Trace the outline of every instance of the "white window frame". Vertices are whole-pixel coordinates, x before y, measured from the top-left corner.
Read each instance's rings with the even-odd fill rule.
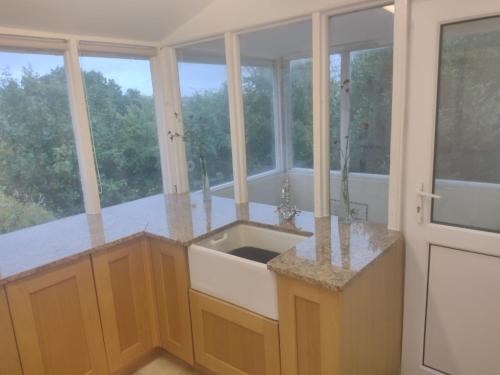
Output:
[[[168,185],[175,182],[166,166],[174,160],[171,154],[171,148],[162,143],[162,128],[164,124],[160,115],[163,106],[161,101],[157,99],[158,86],[162,85],[165,81],[164,77],[159,77],[155,73],[157,65],[155,61],[158,54],[158,48],[154,45],[149,43],[131,42],[124,40],[101,38],[91,38],[52,33],[34,32],[12,29],[3,29],[0,38],[0,49],[5,51],[42,53],[60,53],[64,58],[64,67],[67,79],[67,91],[71,115],[74,139],[79,168],[79,174],[86,214],[101,214],[101,209],[98,179],[88,111],[80,62],[81,51],[83,50],[90,55],[95,56],[145,59],[150,61],[155,103],[156,121],[159,134],[159,142],[162,168],[163,190],[167,193],[173,191]]]
[[[162,190],[165,194],[177,192],[179,178],[174,167],[176,158],[175,149],[169,145],[167,124],[171,121],[166,112],[167,107],[165,98],[166,94],[164,86],[168,80],[163,77],[163,74],[159,51],[156,47],[88,41],[84,40],[74,41],[77,46],[78,68],[78,76],[82,83],[83,95],[83,99],[85,107],[85,119],[88,124],[90,135],[90,146],[85,138],[83,146],[87,153],[91,152],[93,157],[94,167],[96,174],[97,188],[99,193],[101,184],[95,148],[92,139],[92,127],[88,115],[88,105],[85,94],[85,88],[80,63],[80,57],[115,58],[132,60],[135,59],[149,62],[151,79],[153,90],[153,96],[155,115],[155,121],[160,157],[160,164],[162,183]],[[74,123],[80,121],[84,118],[80,115],[73,120]],[[86,181],[82,178],[82,184]]]

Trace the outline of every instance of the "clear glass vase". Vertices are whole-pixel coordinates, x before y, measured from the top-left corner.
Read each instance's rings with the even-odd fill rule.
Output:
[[[211,199],[210,183],[207,169],[206,167],[205,160],[202,156],[200,159],[201,170],[202,172],[202,186],[203,200],[206,201],[210,201]]]
[[[344,165],[342,169],[341,178],[341,191],[339,216],[339,220],[343,223],[347,224],[351,224],[352,220],[352,214],[350,198],[349,185],[349,176],[348,165]],[[344,162],[346,164],[348,163]]]

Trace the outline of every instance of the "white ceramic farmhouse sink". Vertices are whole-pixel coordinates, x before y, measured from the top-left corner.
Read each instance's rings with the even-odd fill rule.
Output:
[[[293,247],[308,237],[299,235],[245,224],[236,224],[225,230],[191,245],[188,250],[191,287],[194,289],[273,319],[278,319],[276,275],[269,271],[266,264],[269,259]],[[237,255],[231,254],[235,250]]]

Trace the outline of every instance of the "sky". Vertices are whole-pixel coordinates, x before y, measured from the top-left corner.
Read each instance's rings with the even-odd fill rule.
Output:
[[[130,89],[136,89],[144,95],[153,95],[149,60],[145,60],[97,57],[89,57],[85,56],[80,58],[80,64],[83,70],[88,71],[93,70],[102,72],[105,77],[113,80],[122,87],[123,91]],[[217,90],[226,80],[227,75],[225,65],[187,63],[179,63],[179,69],[181,96],[192,96],[196,91]],[[22,76],[22,68],[30,66],[37,73],[41,75],[47,74],[53,69],[64,64],[64,58],[60,55],[51,55],[20,53],[0,52],[0,73],[7,72],[14,78],[19,80]]]
[[[217,90],[227,81],[227,71],[225,65],[209,64],[189,63],[181,62],[178,67],[181,95],[182,97],[191,96],[198,91]]]

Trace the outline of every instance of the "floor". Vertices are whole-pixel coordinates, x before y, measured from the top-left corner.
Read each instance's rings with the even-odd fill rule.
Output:
[[[132,375],[200,375],[200,373],[183,362],[169,355],[165,355],[154,360],[137,371]]]

